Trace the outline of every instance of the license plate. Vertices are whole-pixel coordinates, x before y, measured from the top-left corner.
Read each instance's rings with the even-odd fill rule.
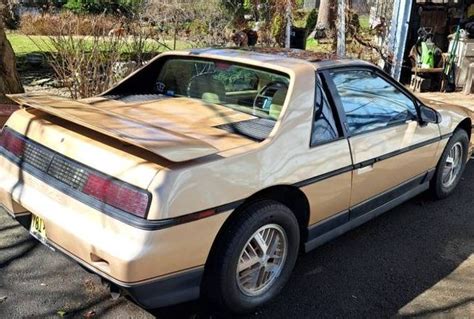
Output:
[[[33,236],[39,240],[44,243],[46,243],[47,239],[45,224],[42,218],[39,217],[35,215],[32,215],[32,218],[30,228],[30,232]]]

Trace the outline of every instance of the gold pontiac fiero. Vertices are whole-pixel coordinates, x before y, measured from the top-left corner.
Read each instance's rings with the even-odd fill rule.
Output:
[[[10,117],[0,134],[0,201],[6,210],[44,244],[71,257],[86,268],[102,277],[115,289],[125,292],[143,307],[152,308],[179,303],[201,297],[222,310],[235,313],[249,312],[276,296],[288,280],[300,251],[308,251],[362,224],[420,193],[429,190],[437,198],[447,197],[456,188],[472,150],[472,112],[459,106],[423,103],[377,67],[361,61],[291,57],[291,51],[274,54],[237,50],[202,49],[162,54],[105,93],[95,97],[75,101],[59,97],[24,94],[10,96],[22,107]]]

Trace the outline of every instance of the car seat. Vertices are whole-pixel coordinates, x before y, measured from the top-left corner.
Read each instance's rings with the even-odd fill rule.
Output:
[[[270,117],[276,120],[278,120],[284,104],[288,90],[287,88],[282,88],[276,91],[272,99],[272,103],[270,107],[269,112]]]
[[[189,97],[202,99],[204,101],[210,103],[220,103],[225,102],[225,88],[221,81],[214,78],[212,73],[207,73],[205,74],[197,75],[190,80],[187,91]]]

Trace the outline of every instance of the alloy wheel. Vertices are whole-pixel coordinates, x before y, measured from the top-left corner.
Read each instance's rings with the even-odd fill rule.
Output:
[[[463,153],[463,146],[461,142],[457,142],[451,148],[446,159],[442,174],[442,183],[443,187],[448,188],[454,184],[458,177],[462,169]]]
[[[284,266],[286,260],[288,247],[288,240],[285,232],[283,228],[276,224],[268,224],[258,229],[249,239],[241,252],[236,272],[237,284],[242,293],[249,296],[257,296],[261,295],[268,290],[279,276]]]

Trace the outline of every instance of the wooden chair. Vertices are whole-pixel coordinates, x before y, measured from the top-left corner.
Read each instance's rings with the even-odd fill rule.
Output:
[[[426,76],[436,74],[441,74],[441,84],[446,80],[446,76],[444,72],[445,68],[449,55],[450,54],[444,53],[442,55],[441,67],[433,68],[422,68],[415,65],[412,69],[413,74],[411,84],[411,89],[415,92],[421,92],[424,82],[427,81],[427,78],[422,76],[422,75]],[[427,86],[431,86],[431,81],[428,81],[429,85]],[[443,85],[440,85],[442,89]]]

